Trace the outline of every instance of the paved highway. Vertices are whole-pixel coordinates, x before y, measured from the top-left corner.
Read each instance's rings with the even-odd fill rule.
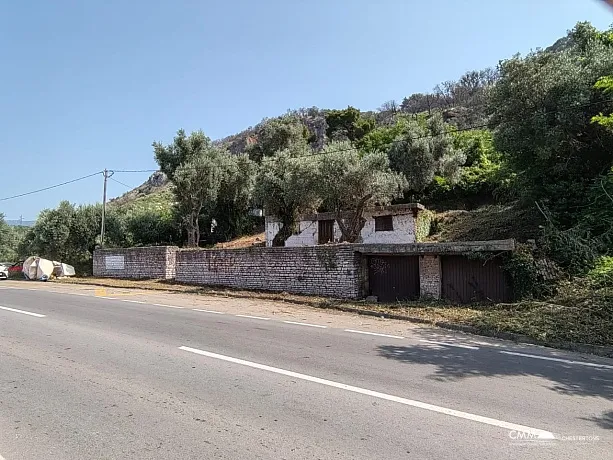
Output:
[[[276,316],[234,308],[241,301],[225,299],[216,310],[214,298],[200,298],[186,302],[169,294],[155,298],[96,296],[90,291],[64,289],[60,292],[38,283],[1,283],[0,288],[0,460],[77,459],[514,459],[613,459],[613,360],[525,346],[399,324],[404,333],[391,334],[384,322],[378,327],[361,328],[360,318],[347,314],[339,324],[338,316],[319,312],[315,323],[311,317]]]

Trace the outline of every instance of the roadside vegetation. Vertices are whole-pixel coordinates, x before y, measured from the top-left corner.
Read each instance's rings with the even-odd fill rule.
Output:
[[[211,247],[261,232],[262,220],[250,211],[264,208],[280,217],[283,227],[273,243],[280,246],[294,232],[299,214],[316,210],[336,212],[345,242],[358,241],[363,209],[372,204],[420,202],[436,212],[429,237],[433,241],[513,238],[526,245],[506,266],[525,302],[506,307],[466,309],[455,321],[467,321],[479,327],[496,327],[542,337],[600,343],[612,340],[613,310],[609,294],[613,276],[613,54],[613,29],[599,31],[587,23],[580,23],[552,47],[501,61],[497,68],[467,72],[456,81],[442,82],[430,93],[409,95],[400,102],[388,101],[375,111],[365,113],[353,107],[337,110],[311,108],[294,110],[224,139],[212,141],[201,130],[189,134],[180,129],[170,143],[153,142],[153,154],[167,180],[147,193],[130,195],[109,205],[105,245],[126,246],[170,244]],[[87,273],[99,233],[101,206],[76,206],[64,201],[55,209],[43,211],[33,228],[24,235],[0,231],[0,254],[12,258],[34,254],[67,261]],[[353,218],[341,220],[339,210],[349,211]]]

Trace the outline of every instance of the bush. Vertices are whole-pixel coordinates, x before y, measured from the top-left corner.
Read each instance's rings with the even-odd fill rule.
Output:
[[[596,262],[594,268],[589,271],[587,277],[591,284],[592,284],[596,287],[613,287],[613,257],[609,256],[602,256]]]

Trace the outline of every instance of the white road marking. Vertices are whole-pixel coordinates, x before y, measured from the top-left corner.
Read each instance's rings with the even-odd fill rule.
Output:
[[[327,326],[300,322],[292,321],[283,321],[283,323],[289,324],[306,326],[310,327],[321,328],[327,328]]]
[[[545,360],[570,364],[583,365],[583,366],[599,368],[608,369],[613,369],[613,365],[609,365],[594,363],[580,361],[576,361],[558,358],[527,354],[515,352],[504,351],[500,351],[500,353],[516,356]]]
[[[156,303],[151,305],[162,307],[178,309],[184,309],[185,307],[180,306],[176,306],[164,304],[160,304]]]
[[[114,297],[102,296],[94,296],[96,297],[105,299],[114,300],[122,300]]]
[[[146,304],[147,302],[135,300],[121,299],[121,301],[125,302],[141,304]]]
[[[345,332],[355,333],[362,334],[377,336],[383,337],[400,339],[404,339],[404,337],[400,336],[378,333],[363,331],[349,329],[345,329]]]
[[[35,313],[17,309],[1,306],[0,305],[0,309],[4,310],[23,314],[41,318],[45,317],[46,315]]]
[[[386,400],[443,414],[489,425],[509,430],[513,430],[532,434],[536,436],[540,439],[555,439],[554,433],[548,431],[511,423],[495,419],[417,401],[345,384],[283,369],[219,354],[184,346],[180,346],[179,349],[200,355],[224,361],[307,381]]]
[[[222,315],[226,313],[223,312],[210,310],[200,309],[198,309],[194,308],[193,311],[197,311],[202,312],[216,314]]]
[[[237,314],[234,316],[240,317],[253,319],[266,320],[270,320],[270,318],[264,317],[255,316],[249,315]]]
[[[444,346],[461,348],[475,350],[479,350],[479,347],[460,344],[456,344],[452,343],[444,342],[433,341],[424,339],[420,339],[420,342],[428,343],[433,344]]]

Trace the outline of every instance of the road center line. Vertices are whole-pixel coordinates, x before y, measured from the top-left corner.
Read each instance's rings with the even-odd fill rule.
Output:
[[[452,343],[444,342],[433,341],[424,339],[420,339],[420,342],[434,344],[443,346],[454,347],[473,350],[479,350],[479,347],[460,344],[456,344]]]
[[[180,306],[176,306],[164,304],[161,304],[155,303],[151,305],[162,307],[178,309],[182,309],[185,307]]]
[[[538,359],[564,363],[571,364],[581,365],[591,367],[607,369],[613,369],[613,365],[609,365],[594,363],[579,361],[570,360],[558,358],[527,354],[515,352],[504,351],[500,351],[500,353],[510,355]]]
[[[46,315],[35,313],[17,309],[1,306],[0,305],[0,309],[4,310],[23,314],[36,317],[41,318],[45,317]]]
[[[327,328],[327,326],[300,322],[292,321],[283,321],[283,323],[289,324],[306,326],[310,327],[319,328]]]
[[[378,398],[455,417],[510,430],[533,434],[540,439],[555,439],[554,434],[548,431],[507,422],[491,418],[434,405],[387,394],[341,383],[312,376],[270,366],[189,347],[181,346],[179,349],[211,358],[245,366],[328,386],[348,391]]]
[[[210,310],[200,309],[194,308],[193,311],[197,311],[202,312],[216,314],[222,315],[226,313],[223,312]]]
[[[345,332],[355,333],[362,334],[377,336],[383,337],[400,339],[404,339],[404,337],[400,336],[378,333],[363,331],[349,329],[345,329]]]
[[[255,316],[249,315],[237,314],[234,316],[240,317],[253,319],[266,320],[270,320],[270,318],[264,317]]]

